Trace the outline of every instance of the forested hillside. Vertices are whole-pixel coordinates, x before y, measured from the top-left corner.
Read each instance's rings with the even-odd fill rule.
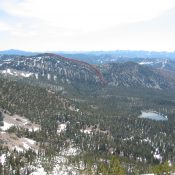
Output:
[[[65,173],[74,172],[74,174],[116,174],[120,175],[124,174],[161,173],[165,170],[169,172],[174,170],[175,154],[175,129],[174,125],[175,119],[175,111],[174,107],[175,103],[174,82],[167,79],[156,70],[130,62],[117,64],[100,65],[95,67],[85,63],[63,58],[56,55],[47,54],[30,57],[21,57],[5,56],[1,58],[0,95],[0,137],[0,166],[1,174],[31,174],[40,171],[43,173],[52,174],[60,172]],[[152,120],[139,117],[143,111],[150,111],[166,116],[166,120]]]

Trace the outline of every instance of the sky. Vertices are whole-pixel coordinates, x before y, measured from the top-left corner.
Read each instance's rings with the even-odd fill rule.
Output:
[[[30,51],[85,51],[108,50],[137,50],[160,51],[175,51],[175,0],[0,0],[0,50],[16,49]]]

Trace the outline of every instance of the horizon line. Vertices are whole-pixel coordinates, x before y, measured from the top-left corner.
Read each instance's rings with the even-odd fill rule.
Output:
[[[41,53],[46,53],[61,52],[107,52],[122,51],[129,51],[133,52],[131,51],[135,52],[134,51],[138,52],[136,51],[140,52],[138,51],[142,52],[140,51],[147,52],[159,52],[157,53],[161,52],[164,52],[171,53],[175,52],[175,50],[171,51],[163,50],[149,50],[137,49],[139,50],[131,49],[117,49],[113,50],[115,49],[107,50],[54,50],[50,51],[52,50],[46,51],[48,50],[42,51],[35,51],[29,50],[13,49],[5,49],[1,50],[0,48],[0,52],[9,51],[18,51],[27,52],[31,52],[36,53],[34,52]]]

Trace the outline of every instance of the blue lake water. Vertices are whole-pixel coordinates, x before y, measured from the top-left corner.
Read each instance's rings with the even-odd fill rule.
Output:
[[[167,116],[165,116],[156,112],[148,111],[142,111],[142,113],[139,117],[139,118],[143,118],[159,121],[167,121],[168,120]]]

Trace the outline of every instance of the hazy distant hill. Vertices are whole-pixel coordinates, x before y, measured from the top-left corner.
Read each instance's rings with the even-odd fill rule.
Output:
[[[132,61],[134,60],[129,60],[127,59],[132,59],[137,60],[145,58],[149,59],[151,58],[158,59],[166,59],[164,58],[171,59],[175,59],[175,52],[165,52],[147,51],[140,51],[122,50],[116,50],[114,51],[50,51],[48,52],[53,53],[65,56],[72,58],[75,58],[79,60],[79,59],[83,61],[83,60],[90,63],[97,63],[113,61]],[[9,50],[0,51],[0,54],[17,55],[31,55],[38,54],[38,52],[32,52],[20,50],[11,49]]]
[[[32,52],[19,50],[11,49],[9,50],[0,51],[0,55],[5,55],[3,54],[8,55],[22,55],[26,56],[33,55],[37,54],[37,52]]]

